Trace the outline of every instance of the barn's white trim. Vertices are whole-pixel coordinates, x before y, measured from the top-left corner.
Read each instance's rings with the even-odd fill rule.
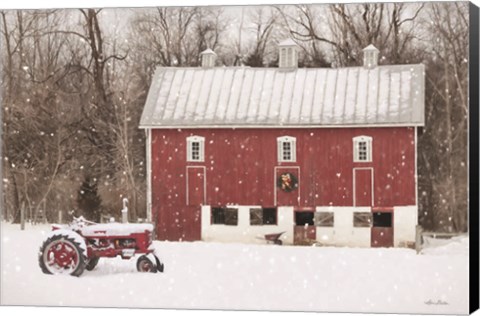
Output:
[[[354,125],[350,124],[340,125],[273,125],[234,125],[228,124],[222,125],[218,124],[212,125],[201,125],[203,124],[195,125],[142,125],[138,128],[149,129],[298,129],[321,128],[373,128],[396,127],[423,127],[425,124],[407,123],[383,123],[381,124],[364,124]]]
[[[316,226],[316,239],[321,245],[330,246],[367,247],[371,247],[371,227],[354,227],[353,222],[354,212],[371,212],[371,207],[332,206],[317,206],[314,212],[333,212],[334,218],[334,223],[333,227],[326,227]]]
[[[251,225],[249,213],[251,208],[261,208],[261,205],[241,205],[233,204],[226,207],[238,209],[238,222],[236,226],[211,224],[211,205],[202,205],[201,210],[201,235],[203,241],[228,242],[256,243],[265,244],[264,234],[285,232],[281,239],[286,244],[294,244],[294,220],[295,208],[291,206],[277,207],[277,225]],[[355,212],[366,212],[371,213],[371,207],[332,206],[315,206],[315,212],[333,212],[335,224],[331,227],[316,226],[316,241],[325,246],[358,247],[371,247],[371,237],[372,227],[353,227],[353,217]],[[415,232],[416,206],[394,206],[393,226],[394,238],[394,247],[405,247],[415,241]]]
[[[374,187],[374,168],[372,167],[354,167],[353,170],[353,191],[352,189],[353,195],[353,206],[356,207],[356,170],[371,170],[371,205],[373,208],[374,204],[374,194],[375,196]]]
[[[147,199],[146,212],[147,220],[148,222],[152,222],[152,179],[151,172],[152,174],[151,167],[152,169],[151,163],[152,159],[151,158],[151,150],[152,142],[151,129],[147,129],[146,132],[146,178],[147,193],[146,195]]]
[[[415,173],[414,177],[415,185],[415,208],[417,213],[416,216],[416,226],[418,223],[418,204],[419,206],[418,197],[418,160],[417,162],[418,156],[418,140],[417,131],[418,131],[417,127],[415,127],[414,134],[414,145],[415,149],[414,158],[414,165]]]
[[[416,205],[411,206],[394,206],[393,226],[394,228],[394,247],[405,247],[409,243],[411,244],[415,242],[416,234],[416,227],[418,220],[418,209]]]
[[[250,225],[250,209],[255,208],[261,208],[261,205],[236,205],[226,205],[226,207],[233,208],[238,210],[238,221],[237,225],[220,225],[211,223],[211,219],[212,205],[203,205],[201,208],[201,237],[202,241],[248,243],[267,244],[264,238],[265,234],[285,232],[282,236],[281,239],[284,244],[293,244],[294,234],[294,207],[289,206],[287,207],[281,206],[277,207],[277,225]]]

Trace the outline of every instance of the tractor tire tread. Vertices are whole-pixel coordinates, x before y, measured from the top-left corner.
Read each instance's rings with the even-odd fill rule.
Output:
[[[81,248],[79,243],[72,238],[67,236],[68,235],[64,235],[58,234],[60,235],[54,235],[50,237],[45,240],[40,248],[38,256],[39,258],[39,265],[43,273],[48,274],[53,274],[48,269],[43,259],[43,253],[46,248],[50,243],[60,239],[65,239],[72,243],[77,249],[80,255],[78,267],[69,275],[80,277],[79,276],[83,273],[86,268],[86,264],[87,258],[84,250]]]

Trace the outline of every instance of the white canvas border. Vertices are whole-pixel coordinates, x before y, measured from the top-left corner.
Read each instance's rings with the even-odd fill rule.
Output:
[[[160,1],[150,0],[79,0],[72,0],[67,2],[59,0],[44,0],[40,2],[32,0],[18,0],[14,1],[5,1],[0,4],[0,9],[66,8],[93,7],[133,7],[156,6],[160,5],[165,6],[223,5],[249,5],[272,4],[327,3],[350,3],[367,2],[358,0],[312,1],[286,0],[235,0],[231,2],[219,0],[164,0]],[[125,316],[134,313],[138,315],[158,315],[160,312],[162,316],[195,315],[212,315],[259,316],[263,315],[274,316],[285,316],[310,315],[313,313],[289,312],[255,312],[188,310],[132,309],[94,308],[70,308],[64,307],[60,308],[44,307],[10,307],[0,306],[0,314],[5,315],[13,315],[26,313],[40,316],[47,315],[51,316],[68,314],[74,316],[83,315],[88,312],[89,316],[114,314],[117,316]],[[337,313],[333,314],[325,313],[314,313],[314,315],[324,316],[328,315],[343,316],[355,316],[359,315],[370,316],[383,314],[369,314]],[[475,5],[480,6],[480,0],[471,0]],[[448,0],[423,0],[429,2],[447,1]],[[480,316],[480,311],[476,311],[472,316]],[[374,1],[377,2],[393,2],[391,1]],[[404,1],[407,2],[417,2],[415,1]]]

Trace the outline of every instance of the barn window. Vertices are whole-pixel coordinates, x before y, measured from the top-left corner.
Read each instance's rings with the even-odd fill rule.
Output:
[[[237,226],[238,224],[238,210],[234,208],[217,207],[213,207],[212,209],[211,216],[211,223],[213,224]]]
[[[334,225],[334,213],[332,212],[316,212],[315,215],[315,225],[319,227],[333,227]]]
[[[275,208],[257,208],[253,209],[250,209],[250,225],[277,225],[277,209]]]
[[[296,160],[296,138],[288,136],[285,136],[277,138],[277,145],[278,161],[281,162],[295,162]]]
[[[372,221],[372,213],[368,212],[354,212],[353,215],[353,226],[356,227],[371,227]]]
[[[372,137],[366,136],[360,136],[353,138],[354,150],[354,162],[371,162],[372,160]]]
[[[296,211],[295,214],[295,225],[300,226],[306,226],[304,225],[313,226],[314,224],[314,213],[310,211]]]
[[[376,227],[392,227],[392,213],[388,212],[375,212],[377,213],[373,213],[373,226]]]
[[[204,160],[204,150],[205,138],[200,136],[191,136],[187,138],[187,161],[194,162],[203,162]]]

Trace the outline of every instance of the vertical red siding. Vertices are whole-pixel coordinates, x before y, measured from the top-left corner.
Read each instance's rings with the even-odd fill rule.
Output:
[[[187,190],[186,194],[187,196],[186,204],[189,206],[200,206],[205,204],[205,187],[206,183],[205,174],[205,168],[191,166],[187,168]]]
[[[157,232],[159,239],[170,239],[174,236],[188,240],[200,239],[200,206],[186,206],[187,173],[187,166],[205,167],[206,187],[206,205],[238,204],[243,205],[291,205],[303,207],[324,206],[353,206],[353,169],[372,167],[374,175],[374,206],[387,206],[415,205],[415,161],[414,128],[321,128],[317,129],[220,129],[152,130],[152,212],[157,221]],[[361,135],[373,137],[372,163],[353,163],[353,137]],[[281,163],[277,162],[277,144],[276,139],[280,136],[296,136],[297,152],[297,162]],[[186,138],[192,135],[205,136],[205,162],[197,163],[186,162]],[[276,187],[276,170],[288,170],[299,173],[299,189],[289,193],[283,192]],[[190,185],[198,187],[203,180],[198,178]],[[201,194],[196,191],[194,204],[198,204]]]
[[[373,169],[354,169],[354,187],[355,187],[354,191],[355,197],[354,202],[354,206],[372,206],[372,187],[373,189],[372,177]]]

